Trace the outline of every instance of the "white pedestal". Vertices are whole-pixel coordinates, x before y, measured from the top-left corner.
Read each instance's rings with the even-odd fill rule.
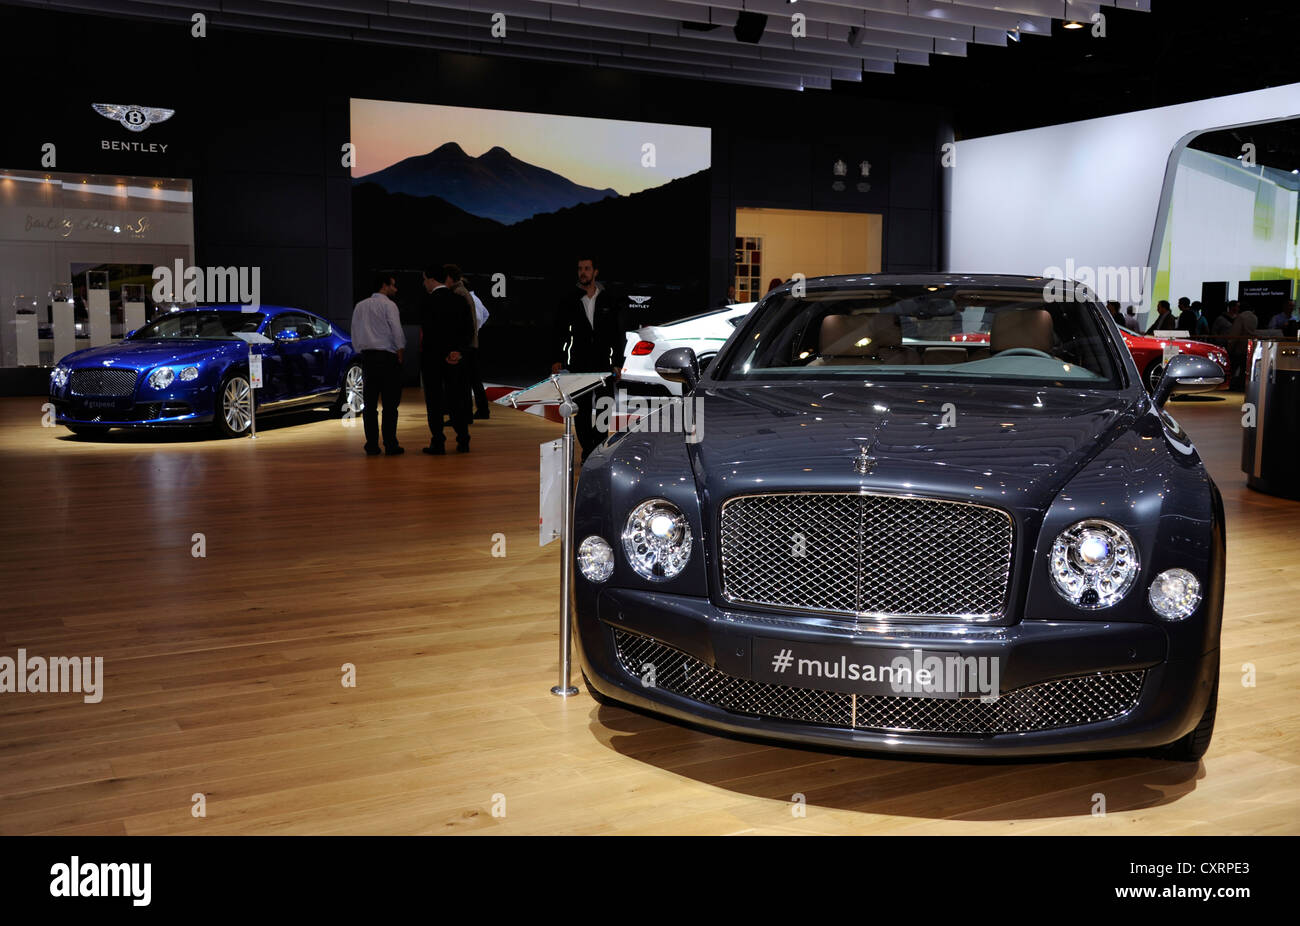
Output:
[[[146,304],[143,302],[123,301],[123,338],[129,332],[143,327],[146,322]]]
[[[105,290],[90,290],[87,294],[87,302],[88,322],[90,346],[94,347],[108,344],[112,340],[109,292]]]
[[[74,305],[69,302],[62,301],[53,303],[51,310],[53,362],[56,363],[68,354],[76,350],[76,338]]]
[[[13,328],[15,351],[15,366],[39,366],[38,320],[36,315],[16,315],[13,321]]]

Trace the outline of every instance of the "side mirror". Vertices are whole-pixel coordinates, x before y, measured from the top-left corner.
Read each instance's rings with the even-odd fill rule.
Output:
[[[123,338],[125,340],[132,338],[136,333],[140,329],[132,329],[127,331]]]
[[[1224,382],[1223,371],[1218,365],[1206,358],[1196,355],[1180,354],[1169,361],[1153,397],[1154,404],[1161,408],[1173,394],[1190,394],[1210,391],[1216,388]]]
[[[656,360],[655,369],[657,374],[666,380],[682,384],[685,392],[692,391],[700,378],[700,367],[693,349],[685,347],[668,350]]]
[[[287,328],[276,332],[274,336],[274,340],[286,342],[299,340],[299,335],[296,329],[291,328]]]

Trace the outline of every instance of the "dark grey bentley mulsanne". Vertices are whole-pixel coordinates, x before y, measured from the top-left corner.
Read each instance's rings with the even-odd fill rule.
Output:
[[[686,409],[661,409],[605,443],[583,467],[576,494],[574,602],[581,662],[592,694],[722,731],[842,749],[969,756],[1018,756],[1143,749],[1194,761],[1208,746],[1215,718],[1224,578],[1224,521],[1220,495],[1185,433],[1162,407],[1172,393],[1212,390],[1222,371],[1201,357],[1181,356],[1171,361],[1155,395],[1149,394],[1111,318],[1090,293],[1037,278],[947,275],[818,278],[779,288],[760,301],[702,376],[688,348],[664,355],[658,371],[685,384]]]

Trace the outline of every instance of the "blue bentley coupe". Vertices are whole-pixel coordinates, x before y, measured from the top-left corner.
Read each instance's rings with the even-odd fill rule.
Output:
[[[340,413],[360,414],[363,402],[361,365],[348,336],[320,316],[294,308],[262,306],[256,311],[222,305],[172,312],[160,317],[114,344],[77,351],[62,358],[51,371],[49,391],[57,422],[79,435],[101,434],[113,428],[213,425],[221,435],[234,436],[249,431],[254,409],[258,415],[298,410],[329,404]],[[261,355],[263,385],[254,391],[250,385],[249,354]]]

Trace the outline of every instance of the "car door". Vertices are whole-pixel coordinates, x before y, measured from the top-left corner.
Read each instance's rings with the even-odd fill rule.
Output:
[[[311,316],[304,313],[287,312],[279,315],[272,322],[269,335],[274,342],[275,366],[273,373],[273,399],[290,401],[321,391],[324,387],[324,370],[327,357],[325,339],[318,336]]]

